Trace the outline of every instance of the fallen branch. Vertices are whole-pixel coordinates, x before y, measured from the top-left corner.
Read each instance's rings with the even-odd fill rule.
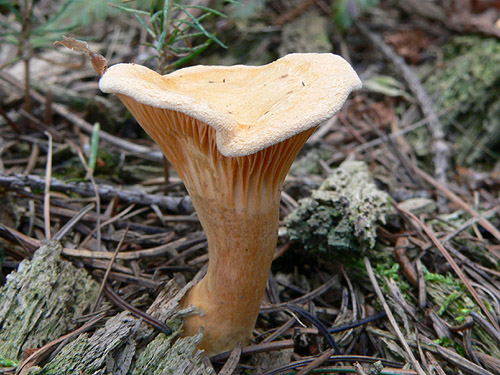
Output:
[[[371,31],[362,23],[358,21],[356,25],[361,34],[380,50],[385,57],[392,62],[397,72],[401,74],[418,102],[423,114],[427,118],[428,127],[431,133],[432,139],[432,145],[431,149],[434,166],[434,174],[437,181],[444,186],[447,186],[447,179],[446,172],[449,166],[450,149],[445,140],[444,133],[438,116],[433,106],[432,101],[419,79],[411,67],[407,65],[403,58],[396,53],[391,47],[384,42],[380,36]],[[441,201],[438,201],[440,208],[444,208],[444,202],[441,197]]]
[[[101,184],[96,186],[101,199],[109,200],[115,197],[126,203],[134,203],[144,205],[156,205],[161,208],[166,209],[174,213],[181,214],[189,213],[193,211],[190,199],[188,195],[181,197],[173,197],[148,194],[140,191],[134,191],[126,190],[109,185]],[[23,189],[28,186],[34,189],[45,189],[45,180],[39,176],[33,175],[24,176],[19,174],[11,175],[0,174],[0,186],[6,187],[12,189]],[[90,183],[82,182],[66,182],[53,178],[50,180],[50,190],[55,191],[77,194],[88,197],[95,197],[95,191]]]

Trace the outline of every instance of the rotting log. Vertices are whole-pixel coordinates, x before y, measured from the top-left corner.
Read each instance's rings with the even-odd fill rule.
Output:
[[[37,375],[61,375],[80,374],[85,375],[112,374],[116,375],[163,374],[185,374],[192,375],[215,374],[210,364],[205,364],[203,353],[195,348],[202,339],[202,334],[184,338],[179,338],[180,330],[175,331],[172,335],[159,334],[143,349],[139,351],[139,342],[144,338],[141,333],[141,321],[125,311],[108,320],[105,326],[91,335],[85,333],[67,345],[47,364],[43,368],[33,367],[24,374]]]
[[[168,324],[175,332],[171,335],[162,334],[127,312],[123,312],[108,319],[104,326],[91,333],[84,333],[64,341],[57,349],[47,363],[31,367],[22,365],[18,370],[19,375],[110,374],[124,375],[145,374],[179,374],[198,375],[215,373],[210,363],[196,347],[202,338],[202,332],[191,337],[179,338],[183,319],[178,308],[180,300],[185,293],[198,279],[196,278],[181,290],[173,280],[167,284],[147,312],[151,316]],[[32,259],[23,261],[16,271],[8,276],[6,285],[0,291],[0,355],[5,358],[21,360],[27,349],[36,349],[78,328],[75,319],[88,312],[96,299],[99,286],[84,269],[78,269],[70,262],[60,258],[62,247],[57,241],[46,241],[35,253]]]
[[[36,252],[31,260],[24,260],[19,266],[17,271],[8,275],[6,284],[0,291],[0,355],[9,359],[18,359],[28,349],[35,349],[50,341],[59,337],[76,328],[74,320],[88,310],[96,298],[99,288],[97,283],[91,279],[85,270],[76,268],[70,262],[59,258],[63,247],[56,241],[46,241]]]
[[[123,312],[109,319],[104,326],[91,335],[85,333],[67,345],[47,364],[43,368],[33,367],[22,375],[67,375],[78,374],[87,375],[112,374],[116,375],[163,374],[185,374],[190,375],[215,374],[210,362],[206,361],[202,351],[195,349],[203,337],[201,333],[190,337],[180,338],[182,319],[178,308],[180,299],[191,286],[191,283],[180,291],[176,283],[172,279],[164,288],[147,312],[151,316],[161,321],[165,321],[174,331],[171,335],[166,335],[155,330],[127,312]]]

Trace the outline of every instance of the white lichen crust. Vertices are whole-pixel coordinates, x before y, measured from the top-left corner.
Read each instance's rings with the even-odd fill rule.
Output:
[[[287,230],[289,237],[302,243],[305,249],[319,252],[336,254],[340,251],[357,251],[374,247],[377,235],[377,223],[384,223],[391,209],[389,196],[375,185],[366,163],[359,161],[346,161],[331,173],[318,190],[314,190],[311,196],[300,200],[299,207],[286,218]]]

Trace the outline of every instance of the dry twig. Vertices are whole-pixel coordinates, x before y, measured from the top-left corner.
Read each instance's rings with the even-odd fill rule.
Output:
[[[398,210],[406,216],[411,219],[411,222],[416,224],[431,240],[440,251],[445,258],[471,294],[483,311],[493,325],[497,331],[500,331],[498,324],[489,311],[486,307],[484,303],[463,272],[453,259],[450,254],[442,244],[436,237],[428,227],[416,216],[410,212],[402,208],[395,203],[393,203]]]
[[[334,354],[335,350],[334,348],[330,348],[301,369],[296,375],[305,375],[309,374],[312,370],[316,369],[324,363]]]
[[[396,333],[399,340],[403,346],[415,370],[417,371],[418,375],[426,375],[420,365],[417,361],[403,335],[388,305],[378,284],[374,273],[369,260],[366,256],[364,261],[367,272],[379,300],[382,304],[385,311],[386,312],[392,327]]]
[[[166,209],[174,213],[188,213],[192,212],[191,200],[188,195],[181,197],[173,197],[149,194],[139,191],[134,191],[126,190],[109,185],[101,184],[97,185],[99,196],[103,199],[112,199],[116,197],[120,200],[127,203],[135,203],[143,205],[151,205],[155,204],[161,208]],[[0,186],[8,187],[12,189],[23,189],[26,187],[30,187],[34,189],[43,189],[46,183],[44,179],[35,175],[22,176],[24,175],[6,175],[0,173]],[[53,178],[50,181],[50,189],[53,191],[78,194],[86,197],[95,196],[95,191],[90,183],[82,182],[66,182]]]
[[[395,68],[403,77],[407,83],[409,88],[414,94],[419,104],[424,115],[428,120],[429,129],[432,136],[432,150],[434,166],[434,172],[437,181],[444,186],[447,186],[447,177],[446,173],[449,167],[450,149],[446,142],[442,127],[431,100],[420,80],[410,67],[406,63],[402,57],[400,56],[375,33],[371,31],[362,23],[358,21],[356,25],[361,34],[366,38],[382,52],[384,56],[392,62]],[[444,202],[440,202],[440,207],[444,209]]]
[[[126,235],[129,229],[129,227],[127,227],[123,233],[123,234],[113,254],[113,256],[110,260],[108,266],[101,282],[101,284],[97,297],[93,306],[91,310],[92,313],[96,311],[101,301],[103,291],[105,287],[109,274],[116,259],[116,257],[121,248],[126,237]]]
[[[50,216],[50,192],[52,164],[52,137],[50,133],[46,133],[49,141],[48,144],[48,150],[46,166],[45,188],[44,199],[44,213],[45,233],[45,237],[48,241],[51,239]]]
[[[242,347],[240,342],[232,351],[229,358],[228,359],[218,374],[219,375],[232,375],[234,372],[239,362],[241,355],[242,351]]]

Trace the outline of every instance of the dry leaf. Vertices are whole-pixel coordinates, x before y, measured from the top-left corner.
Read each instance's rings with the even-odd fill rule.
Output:
[[[107,68],[107,61],[102,55],[94,53],[90,48],[87,42],[76,39],[72,37],[63,36],[62,40],[54,42],[54,44],[60,44],[74,51],[79,53],[88,54],[91,60],[92,65],[97,73],[102,76]]]

